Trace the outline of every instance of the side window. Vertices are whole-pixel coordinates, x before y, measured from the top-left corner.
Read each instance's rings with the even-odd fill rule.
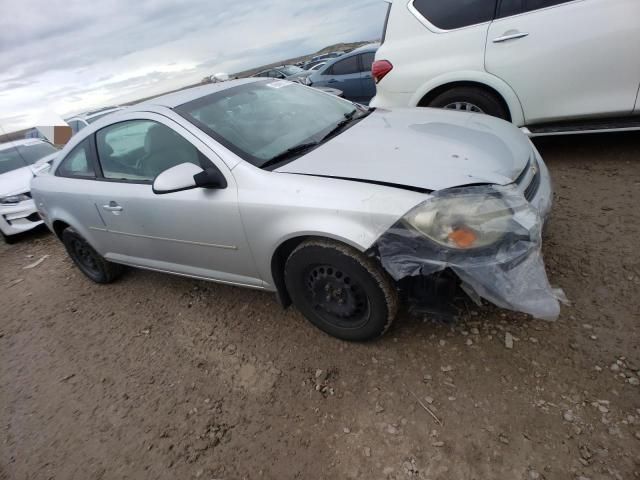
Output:
[[[501,0],[498,13],[498,17],[501,18],[522,13],[545,8],[569,2],[573,0]]]
[[[474,25],[487,22],[493,19],[497,0],[414,0],[413,7],[425,18],[435,26],[441,29],[448,30]]]
[[[371,72],[372,64],[374,60],[375,54],[374,52],[368,52],[370,53],[365,53],[361,55],[361,59],[362,67],[361,71],[364,72]]]
[[[67,155],[58,168],[56,174],[63,177],[90,178],[95,178],[95,172],[90,157],[90,142],[88,138],[78,145]]]
[[[346,75],[355,73],[359,73],[358,56],[354,55],[343,60],[339,61],[333,65],[331,70],[333,75]]]
[[[106,179],[129,181],[146,181],[151,182],[160,173],[170,168],[183,163],[192,163],[199,166],[204,166],[201,154],[192,144],[170,128],[157,122],[146,120],[134,120],[119,123],[106,127],[97,132],[96,141],[99,161]]]

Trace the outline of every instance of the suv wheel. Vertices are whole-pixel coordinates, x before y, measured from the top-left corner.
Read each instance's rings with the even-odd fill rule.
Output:
[[[430,102],[428,106],[436,108],[440,108],[471,112],[483,113],[506,120],[508,120],[508,113],[501,101],[495,94],[477,87],[455,87],[439,95]]]
[[[397,292],[393,283],[386,273],[371,259],[348,246],[327,240],[310,240],[302,243],[290,255],[285,266],[285,283],[294,304],[315,326],[332,336],[348,341],[362,341],[374,339],[385,333],[391,325],[397,313],[398,305]]]
[[[97,283],[111,283],[121,275],[124,270],[123,266],[109,262],[102,257],[89,243],[74,230],[69,227],[64,230],[62,234],[62,241],[70,257],[82,272],[89,278]]]

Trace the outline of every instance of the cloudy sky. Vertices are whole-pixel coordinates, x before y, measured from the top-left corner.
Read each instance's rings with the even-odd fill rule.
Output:
[[[328,45],[340,42],[376,39],[380,37],[386,8],[382,0],[174,0],[0,0],[0,126],[5,133],[31,126],[45,109],[63,116],[96,107],[134,100],[197,82],[206,75],[221,72],[231,73],[288,58],[314,52]]]

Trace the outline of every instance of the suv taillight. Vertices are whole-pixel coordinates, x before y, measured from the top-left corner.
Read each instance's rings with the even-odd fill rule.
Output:
[[[377,60],[372,65],[372,74],[374,78],[376,83],[378,83],[393,69],[393,65],[389,61],[385,60]]]

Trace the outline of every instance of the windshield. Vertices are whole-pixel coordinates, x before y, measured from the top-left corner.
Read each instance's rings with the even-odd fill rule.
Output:
[[[287,76],[295,75],[305,71],[305,70],[296,66],[292,65],[288,65],[278,69],[279,70]]]
[[[259,167],[267,164],[271,159],[299,145],[323,140],[325,136],[356,109],[352,103],[339,98],[296,83],[279,80],[252,83],[238,86],[201,98],[178,107],[176,111],[216,140],[246,160]]]
[[[38,143],[31,145],[19,145],[4,150],[0,150],[0,174],[2,174],[33,164],[45,156],[58,152],[53,146],[47,143]]]

